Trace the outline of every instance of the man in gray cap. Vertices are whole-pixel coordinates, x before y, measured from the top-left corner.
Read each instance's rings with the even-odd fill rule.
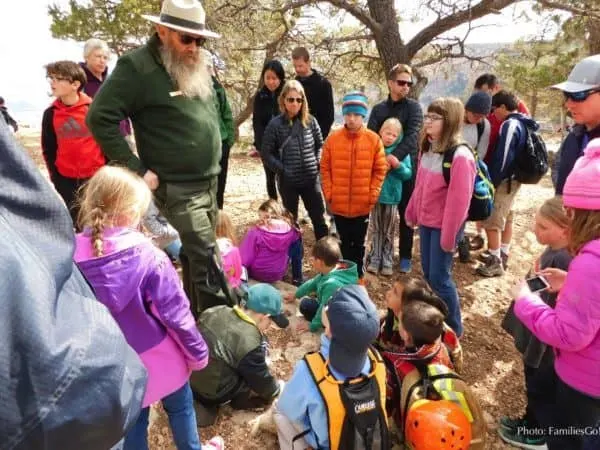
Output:
[[[96,96],[87,116],[88,126],[108,159],[124,165],[141,175],[154,193],[157,207],[178,232],[182,243],[181,260],[185,287],[195,317],[209,307],[225,303],[225,298],[216,281],[217,277],[211,271],[211,260],[216,249],[215,242],[217,176],[220,172],[221,144],[219,117],[215,105],[211,75],[207,69],[204,53],[199,51],[207,38],[216,38],[220,36],[206,28],[204,10],[199,0],[165,0],[159,16],[143,16],[155,24],[156,31],[145,45],[121,57],[112,73]],[[119,131],[119,123],[127,117],[131,119],[135,135],[139,159],[131,150]]]
[[[553,169],[557,173],[555,185],[556,195],[562,195],[563,187],[567,177],[573,168],[577,159],[583,155],[583,151],[589,141],[600,136],[600,54],[585,58],[574,67],[566,81],[551,87],[563,92],[566,106],[576,124],[563,141]]]

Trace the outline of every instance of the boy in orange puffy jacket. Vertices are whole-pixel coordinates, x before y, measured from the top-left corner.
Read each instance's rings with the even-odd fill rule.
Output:
[[[363,277],[363,263],[365,252],[365,240],[370,212],[378,200],[383,182],[388,169],[383,146],[379,136],[365,127],[364,120],[368,113],[367,98],[362,92],[351,92],[344,96],[342,108],[345,126],[330,133],[323,146],[320,169],[324,197],[334,217],[340,239],[343,258],[357,263],[359,277]]]

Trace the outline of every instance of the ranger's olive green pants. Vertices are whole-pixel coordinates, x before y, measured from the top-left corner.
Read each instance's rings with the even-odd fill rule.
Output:
[[[191,310],[196,319],[202,311],[216,305],[226,304],[226,299],[220,287],[219,282],[211,266],[211,259],[214,252],[218,254],[218,249],[216,245],[215,231],[217,212],[216,196],[217,186],[217,176],[209,180],[188,182],[161,182],[159,186],[154,193],[157,206],[172,226],[178,231],[182,244],[182,249],[180,257],[182,266],[184,288],[191,303]]]

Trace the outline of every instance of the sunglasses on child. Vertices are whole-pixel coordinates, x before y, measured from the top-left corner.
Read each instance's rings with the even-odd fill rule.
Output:
[[[406,86],[411,87],[413,86],[413,82],[412,81],[400,80],[395,80],[396,84],[401,87],[405,87]]]
[[[286,98],[286,102],[292,104],[295,102],[299,104],[302,104],[303,102],[303,98],[299,98],[290,97]]]
[[[579,92],[575,92],[571,93],[562,91],[564,96],[565,100],[565,101],[570,100],[574,102],[584,102],[592,94],[600,92],[600,90],[596,89],[592,89],[592,90],[583,91]]]
[[[195,43],[197,47],[201,47],[205,44],[206,40],[206,38],[202,37],[197,37],[186,34],[180,33],[178,32],[179,39],[182,44],[184,45],[188,45],[192,43]]]

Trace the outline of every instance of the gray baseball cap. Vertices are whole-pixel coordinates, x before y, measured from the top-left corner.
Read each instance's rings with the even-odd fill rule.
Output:
[[[593,89],[600,89],[600,54],[585,58],[575,65],[568,77],[567,81],[551,86],[552,89],[557,89],[569,93],[573,93],[592,90]]]

